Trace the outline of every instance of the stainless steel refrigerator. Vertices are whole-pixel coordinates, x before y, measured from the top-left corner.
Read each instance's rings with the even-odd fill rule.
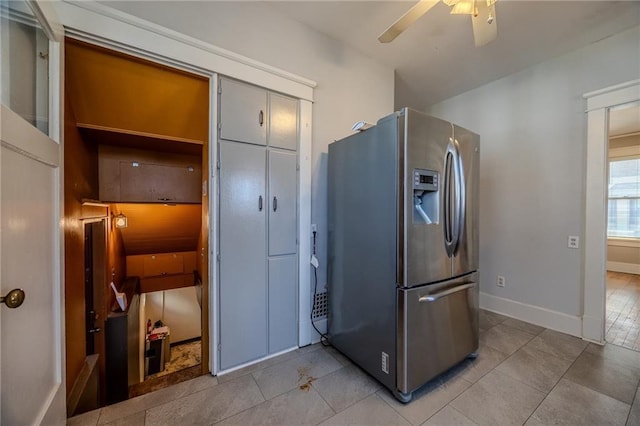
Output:
[[[328,163],[329,186],[328,191],[328,336],[331,344],[392,391],[399,400],[407,403],[416,389],[469,356],[474,356],[478,348],[478,194],[479,136],[454,124],[406,108],[379,120],[374,127],[330,144]]]

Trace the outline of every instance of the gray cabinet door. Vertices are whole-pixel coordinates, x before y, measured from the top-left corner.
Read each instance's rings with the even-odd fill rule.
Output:
[[[268,298],[269,304],[269,353],[274,353],[297,346],[297,340],[297,255],[289,255],[269,258],[269,294]]]
[[[298,118],[298,103],[296,99],[291,98],[276,94],[270,92],[269,97],[269,146],[291,150],[297,150]]]
[[[224,141],[220,141],[220,148],[220,263],[220,365],[223,370],[267,355],[267,289],[266,214],[268,204],[265,198],[266,149],[258,146]]]
[[[269,231],[268,235],[269,241],[269,256],[296,253],[296,230],[297,224],[296,215],[297,207],[296,198],[297,176],[296,165],[297,157],[295,152],[269,150]]]
[[[262,145],[266,145],[267,111],[267,91],[257,87],[227,79],[221,79],[220,112],[220,138],[223,139]]]

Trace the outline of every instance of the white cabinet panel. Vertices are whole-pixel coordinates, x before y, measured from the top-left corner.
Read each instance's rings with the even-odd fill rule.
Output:
[[[220,79],[221,88],[220,101],[220,138],[222,139],[249,143],[262,145],[266,145],[267,137],[267,91],[257,87],[227,79]]]
[[[264,148],[253,145],[221,141],[220,145],[220,257],[220,361],[222,370],[259,358],[267,354],[267,312],[266,213],[268,206],[265,198],[266,153]]]
[[[297,255],[281,256],[269,259],[269,353],[276,353],[296,346],[298,333],[297,326]]]
[[[295,152],[287,152],[270,150],[268,155],[269,159],[269,231],[268,235],[269,241],[269,256],[296,253],[297,205],[296,200],[297,178],[296,164],[297,158]]]
[[[298,133],[298,118],[297,120],[298,100],[273,93],[269,93],[269,146],[291,150],[295,151],[297,149]]]

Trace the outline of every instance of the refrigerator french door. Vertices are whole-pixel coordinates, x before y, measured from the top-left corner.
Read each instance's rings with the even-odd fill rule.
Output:
[[[328,334],[332,344],[391,390],[403,402],[409,401],[414,390],[476,351],[478,346],[478,273],[477,195],[479,136],[451,123],[406,108],[379,121],[375,127],[331,144],[329,150],[329,224]]]

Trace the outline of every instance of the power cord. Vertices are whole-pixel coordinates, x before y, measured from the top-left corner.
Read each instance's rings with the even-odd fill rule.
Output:
[[[313,314],[315,302],[317,293],[317,260],[316,263],[312,264],[314,273],[314,288],[312,308],[310,312],[310,317],[311,323],[316,332],[320,335],[320,342],[323,346],[327,347],[331,345],[328,340],[328,336],[320,331],[316,326],[314,321]],[[313,231],[313,256],[315,259],[316,251],[316,237],[317,231]]]

